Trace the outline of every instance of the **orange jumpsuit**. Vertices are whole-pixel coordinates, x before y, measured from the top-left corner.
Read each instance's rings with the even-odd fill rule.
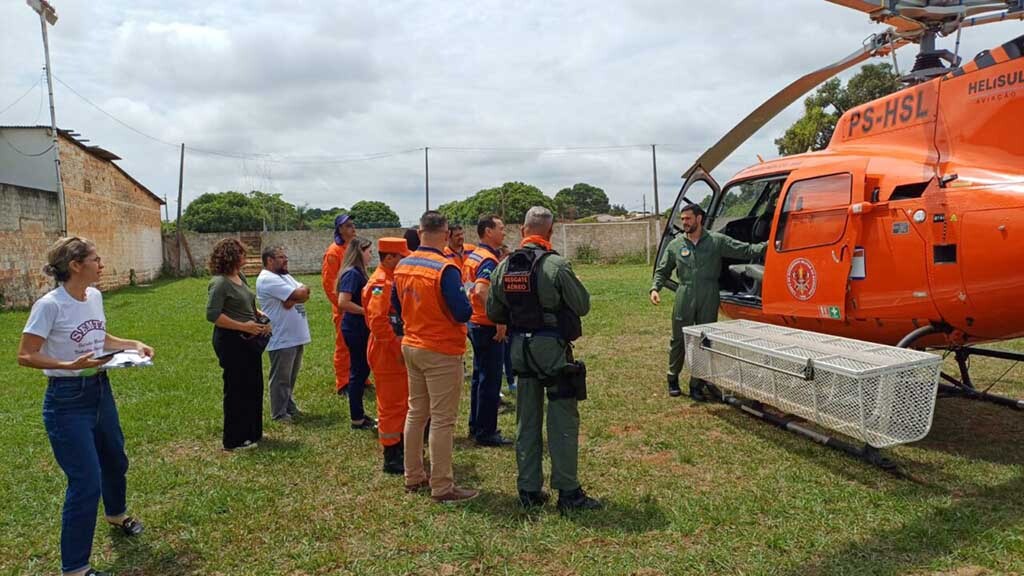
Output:
[[[401,348],[401,338],[396,335],[392,327],[391,318],[394,313],[391,303],[391,298],[394,280],[393,271],[379,266],[371,276],[362,294],[365,319],[370,331],[367,356],[375,381],[377,403],[379,440],[382,446],[391,446],[399,443],[402,439],[408,408],[408,375]]]
[[[349,378],[350,362],[349,352],[341,332],[341,320],[344,313],[339,310],[337,302],[337,280],[346,249],[346,245],[339,245],[332,241],[331,245],[326,250],[323,257],[321,273],[322,286],[329,302],[331,304],[335,335],[335,349],[333,358],[335,374],[336,391],[340,392],[347,386]]]

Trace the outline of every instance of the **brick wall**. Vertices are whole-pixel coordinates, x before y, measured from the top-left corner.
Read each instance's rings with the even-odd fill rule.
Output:
[[[47,249],[59,236],[60,229],[57,197],[55,193],[0,184],[0,244],[3,248],[0,258],[0,308],[27,307],[39,296],[53,287],[53,279],[42,273]]]
[[[105,267],[100,289],[105,290],[130,284],[133,275],[136,282],[147,282],[159,277],[163,262],[160,203],[117,169],[112,163],[93,156],[78,146],[68,142],[62,138],[61,155],[69,234],[83,236],[97,243]]]
[[[582,255],[595,256],[601,262],[627,257],[646,257],[645,242],[650,248],[650,258],[654,258],[660,233],[656,228],[654,221],[592,224],[555,224],[552,240],[555,249],[572,260]],[[250,233],[203,233],[185,232],[185,237],[197,266],[204,270],[214,244],[222,238],[233,237],[245,240],[243,236],[259,234],[261,246],[282,245],[288,250],[290,272],[295,273],[319,273],[323,252],[332,240],[332,232],[327,230]],[[177,268],[178,256],[175,235],[166,235],[164,239],[164,257],[169,267]],[[403,236],[404,228],[388,229],[359,229],[359,235],[375,240],[383,236]],[[506,245],[516,248],[520,241],[519,226],[506,227]],[[465,230],[466,242],[479,242],[475,228]],[[184,263],[182,269],[188,271],[188,257],[183,255]],[[375,249],[372,265],[377,265]]]

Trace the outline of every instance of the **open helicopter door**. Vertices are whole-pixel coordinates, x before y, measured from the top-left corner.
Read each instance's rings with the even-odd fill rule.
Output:
[[[792,317],[815,318],[842,321],[846,319],[846,299],[853,262],[859,258],[858,269],[863,265],[863,256],[855,256],[861,221],[860,215],[870,212],[871,204],[864,201],[866,160],[832,164],[794,171],[776,209],[775,224],[769,243],[766,265],[762,308],[765,313]]]
[[[684,183],[675,201],[661,238],[655,262],[659,263],[669,243],[683,232],[679,225],[679,212],[682,207],[691,204],[699,204],[706,212],[712,201],[720,192],[720,187],[714,179],[699,165],[694,165],[685,176]],[[665,287],[675,291],[678,287],[678,283],[674,279],[670,278],[665,281]]]

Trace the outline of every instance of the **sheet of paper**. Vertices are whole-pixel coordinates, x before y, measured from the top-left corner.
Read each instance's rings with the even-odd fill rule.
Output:
[[[134,351],[126,351],[114,355],[109,362],[102,366],[103,369],[125,368],[145,366],[152,366],[153,362],[152,358],[141,355]]]

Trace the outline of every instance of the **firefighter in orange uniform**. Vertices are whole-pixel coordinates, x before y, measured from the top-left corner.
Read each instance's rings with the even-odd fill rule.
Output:
[[[379,265],[371,276],[362,294],[365,318],[370,331],[367,356],[376,384],[379,440],[384,450],[383,472],[391,474],[404,474],[403,434],[408,406],[408,376],[401,349],[401,326],[398,314],[392,307],[391,298],[394,281],[394,270],[400,260],[411,253],[404,238],[393,238],[385,237],[378,240]]]
[[[461,274],[463,270],[466,258],[477,246],[464,243],[464,232],[463,227],[459,224],[450,224],[446,245],[443,251],[444,256],[450,259],[459,269]]]
[[[337,280],[348,242],[355,238],[356,232],[355,224],[349,215],[343,214],[335,217],[334,238],[332,243],[325,251],[322,262],[321,277],[322,286],[329,302],[331,303],[335,335],[335,347],[333,359],[334,364],[336,392],[340,395],[344,394],[349,378],[350,362],[348,350],[341,332],[341,325],[342,313],[337,306]]]

